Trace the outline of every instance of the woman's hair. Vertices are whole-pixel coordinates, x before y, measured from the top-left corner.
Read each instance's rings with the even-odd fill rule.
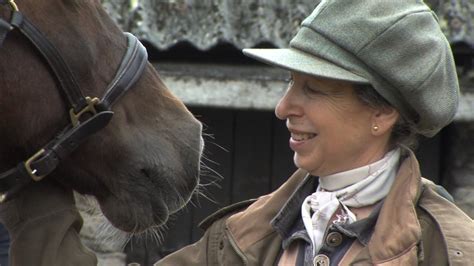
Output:
[[[398,145],[404,145],[412,149],[416,148],[418,144],[418,135],[414,124],[400,115],[398,120],[393,127],[391,135],[389,144],[393,146]],[[369,84],[356,84],[354,87],[355,92],[360,101],[370,106],[375,108],[388,107],[395,108],[386,100]]]

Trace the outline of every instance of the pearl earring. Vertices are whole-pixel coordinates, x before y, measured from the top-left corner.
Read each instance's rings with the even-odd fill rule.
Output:
[[[379,127],[376,125],[374,125],[373,128],[374,131],[378,131]]]

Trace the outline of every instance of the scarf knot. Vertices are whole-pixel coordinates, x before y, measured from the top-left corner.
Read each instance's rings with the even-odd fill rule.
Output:
[[[335,212],[341,207],[343,213],[337,220],[338,222],[351,223],[357,220],[355,215],[350,211],[348,207],[362,207],[371,205],[385,198],[389,191],[395,178],[400,155],[400,149],[398,148],[389,152],[380,160],[372,164],[355,169],[325,177],[320,177],[320,184],[315,192],[307,197],[302,204],[301,211],[303,222],[313,245],[313,255],[317,255],[323,244],[323,238],[329,223]]]

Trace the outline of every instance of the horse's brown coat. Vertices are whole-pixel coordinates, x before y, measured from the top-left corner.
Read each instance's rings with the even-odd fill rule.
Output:
[[[188,200],[198,181],[200,157],[202,148],[201,125],[177,98],[169,92],[150,64],[136,85],[113,106],[114,117],[108,126],[88,140],[52,174],[41,182],[60,182],[65,188],[96,196],[106,217],[117,227],[126,231],[142,231],[150,227],[162,224],[170,213],[182,207]],[[68,123],[67,109],[54,77],[44,61],[27,41],[16,32],[11,32],[0,49],[0,170],[6,170],[29,157],[45,144]],[[84,95],[96,97],[102,96],[107,85],[112,79],[126,48],[126,41],[120,30],[102,9],[99,1],[59,0],[17,0],[20,10],[43,32],[62,54],[78,81]],[[0,16],[6,20],[9,16],[9,11],[1,6]]]

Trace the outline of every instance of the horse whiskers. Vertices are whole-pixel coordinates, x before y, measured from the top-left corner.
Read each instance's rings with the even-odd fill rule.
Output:
[[[193,196],[190,201],[189,204],[195,207],[201,206],[199,201],[202,197],[203,198],[213,203],[217,204],[218,202],[214,199],[212,197],[211,193],[209,193],[209,188],[216,187],[220,188],[220,186],[217,182],[219,181],[213,180],[215,181],[210,181],[206,183],[200,183],[195,190]]]
[[[215,204],[217,204],[219,203],[215,200],[211,198],[210,194],[206,193],[207,192],[207,188],[204,186],[200,186],[196,189],[195,193],[196,197],[196,200],[199,200],[199,198],[204,198]],[[191,200],[190,202],[193,204],[195,203]]]
[[[229,150],[220,145],[215,142],[207,140],[206,144],[207,142],[207,144],[211,144],[217,147],[223,151],[228,153],[229,151]]]
[[[225,178],[219,173],[218,172],[207,165],[206,165],[202,160],[200,165],[201,167],[201,177],[213,177],[217,179],[217,180],[221,180]],[[209,174],[213,174],[214,175],[209,175]]]
[[[193,194],[194,194],[190,202],[192,206],[200,205],[198,201],[200,198],[204,198],[214,203],[217,203],[211,196],[208,190],[209,188],[216,187],[220,188],[219,182],[223,179],[223,176],[213,169],[205,164],[202,160],[201,162],[201,181],[197,186]]]
[[[211,163],[215,165],[221,165],[208,157],[207,151],[206,149],[202,155],[201,154],[201,159],[200,163],[201,167],[204,160],[205,161]],[[211,155],[213,154],[208,154]]]
[[[165,230],[168,228],[164,225],[154,226],[149,228],[145,230],[139,230],[139,226],[137,222],[138,222],[137,215],[138,214],[134,213],[135,217],[135,221],[136,221],[134,229],[129,235],[128,242],[132,245],[131,247],[133,250],[133,244],[134,240],[139,241],[148,239],[151,234],[152,238],[156,233],[153,231],[158,231]],[[161,243],[163,240],[163,238],[157,240],[157,243]]]
[[[204,140],[207,146],[208,145],[212,145],[227,153],[229,152],[229,150],[221,145],[214,141],[215,139],[214,135],[205,133],[203,131],[202,135]]]
[[[207,187],[213,187],[222,188],[222,187],[218,182],[218,180],[213,180],[215,181],[210,181],[206,183],[200,183],[198,188],[201,189],[207,189]]]
[[[213,140],[215,140],[215,138],[214,134],[205,132],[203,130],[202,135],[203,137],[207,137]],[[204,127],[204,124],[203,125]]]
[[[210,140],[215,140],[215,138],[213,134],[207,133],[203,131],[201,134],[206,144],[211,144],[217,147],[225,152],[229,152],[229,150],[225,148],[213,141]],[[168,137],[171,137],[175,141],[181,142],[186,148],[191,150],[195,152],[201,152],[201,151],[193,147],[195,146],[191,145],[185,141],[181,138],[180,138],[175,134],[169,134]],[[203,122],[203,127],[207,127],[206,126]],[[204,146],[204,149],[203,153],[204,153],[206,149]],[[202,154],[203,156],[205,155],[203,154]]]
[[[141,232],[135,233],[130,234],[128,241],[131,245],[131,249],[133,249],[133,243],[136,241],[143,241],[143,239],[146,244],[147,240],[151,239],[153,241],[157,244],[161,244],[164,240],[164,233],[168,230],[168,226],[166,224],[162,224],[164,225],[155,226]]]

